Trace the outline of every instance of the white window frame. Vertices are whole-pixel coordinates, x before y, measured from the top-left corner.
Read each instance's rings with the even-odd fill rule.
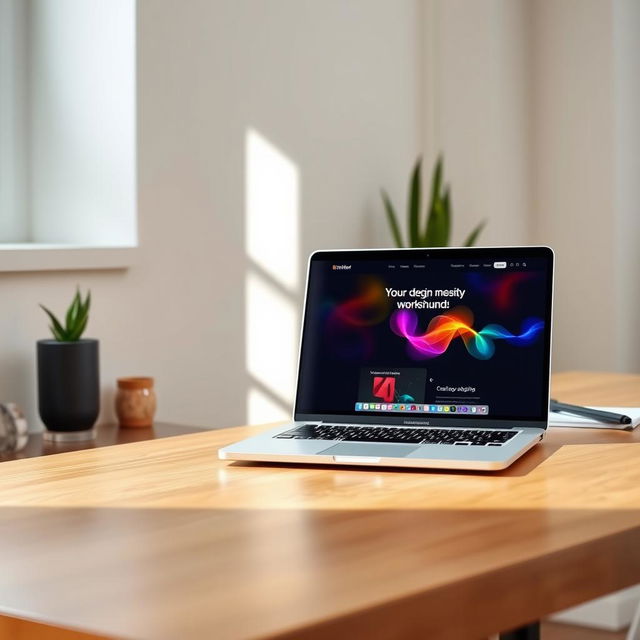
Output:
[[[128,169],[124,179],[119,182],[126,191],[110,191],[109,172],[94,171],[96,193],[67,206],[65,187],[47,193],[47,166],[43,170],[41,159],[44,154],[55,173],[58,147],[48,148],[43,155],[38,136],[44,119],[41,112],[47,109],[32,94],[40,95],[40,85],[43,63],[41,38],[59,38],[83,32],[79,23],[77,32],[60,33],[66,21],[59,18],[60,12],[69,12],[64,18],[93,21],[94,30],[98,17],[86,9],[85,0],[0,0],[0,271],[31,271],[69,269],[102,269],[125,268],[134,264],[138,246],[137,231],[135,116],[135,0],[117,0],[90,0],[96,11],[100,10],[99,1],[119,10],[124,18],[125,31],[115,31],[117,36],[127,39],[132,59],[126,73],[113,72],[112,77],[117,83],[122,78],[130,98],[130,105],[116,104],[113,113],[118,133],[118,122],[123,122],[122,149],[116,149]],[[73,83],[74,73],[81,73],[77,85],[70,85],[73,103],[93,109],[97,98],[92,94],[79,94],[87,84],[87,71],[70,66],[69,75]],[[99,126],[92,126],[89,116],[86,140],[96,131],[96,155],[100,161],[105,138],[101,147]],[[67,69],[64,56],[59,56],[56,80],[58,86]],[[74,171],[73,160],[64,157],[66,144],[60,144],[60,163],[69,162],[69,174]],[[84,43],[80,34],[74,49],[66,56],[71,61],[79,59],[77,48]],[[75,182],[71,179],[70,195],[76,185],[92,184],[79,174]],[[122,42],[114,41],[113,59],[122,54]],[[119,205],[108,209],[111,193],[121,193],[121,197],[112,199]],[[69,214],[68,230],[64,231],[65,217],[75,206],[75,219]],[[85,214],[87,202],[96,204],[97,211]],[[102,48],[102,62],[111,60],[111,52]],[[73,137],[75,121],[65,123]],[[102,174],[107,185],[99,191]],[[107,149],[110,156],[113,165],[113,149]],[[50,25],[51,33],[42,30]],[[90,215],[97,216],[93,223]]]

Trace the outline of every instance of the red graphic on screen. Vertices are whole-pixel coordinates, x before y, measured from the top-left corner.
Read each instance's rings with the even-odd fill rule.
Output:
[[[392,403],[395,396],[395,377],[374,376],[373,383],[373,388],[372,392],[374,397],[379,398],[386,403]]]
[[[520,284],[533,278],[534,274],[527,272],[514,272],[500,275],[499,277],[490,276],[490,277],[480,274],[470,274],[469,279],[470,283],[481,292],[488,294],[495,308],[504,311],[511,309],[516,302],[516,292]]]

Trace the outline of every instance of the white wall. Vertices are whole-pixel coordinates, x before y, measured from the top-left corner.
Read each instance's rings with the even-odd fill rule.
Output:
[[[425,65],[424,70],[425,150],[431,161],[440,152],[444,153],[446,175],[452,186],[454,217],[454,241],[460,243],[479,221],[487,219],[487,226],[478,241],[480,245],[505,244],[525,244],[529,239],[530,190],[529,172],[529,84],[528,33],[529,3],[524,0],[425,0]]]
[[[535,241],[551,243],[556,249],[557,262],[554,359],[556,368],[640,371],[640,339],[636,331],[640,316],[640,288],[636,285],[640,270],[637,246],[640,239],[640,223],[638,218],[640,133],[637,116],[640,105],[640,8],[635,0],[537,0],[533,6],[533,99],[532,144]]]
[[[555,368],[596,369],[615,369],[615,333],[612,329],[612,317],[616,314],[614,280],[614,245],[615,223],[614,176],[613,30],[611,3],[598,0],[542,0],[535,3],[533,18],[534,46],[533,50],[532,135],[535,240],[553,245],[557,258],[554,357]]]
[[[640,287],[638,283],[640,276],[640,141],[640,4],[635,0],[615,0],[613,7],[615,130],[614,136],[616,153],[614,158],[615,178],[615,207],[617,218],[614,237],[616,297],[616,334],[622,337],[616,344],[616,366],[622,370],[631,371],[640,371]]]
[[[35,425],[36,405],[34,341],[47,335],[45,317],[36,304],[42,302],[61,312],[69,300],[77,283],[92,289],[95,304],[88,334],[101,339],[103,385],[105,389],[103,420],[111,416],[111,392],[117,375],[149,374],[157,378],[159,418],[214,428],[246,421],[250,393],[254,415],[269,416],[286,409],[291,390],[284,393],[249,374],[244,329],[252,302],[244,298],[251,280],[283,310],[283,317],[297,325],[305,256],[314,248],[356,246],[384,243],[387,237],[377,192],[384,184],[396,198],[404,195],[406,177],[420,145],[419,112],[419,29],[415,2],[280,0],[276,2],[142,0],[138,6],[138,199],[140,250],[136,266],[127,271],[14,274],[0,274],[0,399],[21,402]],[[298,273],[295,286],[280,280],[248,256],[245,235],[246,146],[249,129],[257,132],[297,170],[299,178],[299,236],[296,248],[283,244],[277,216],[265,241],[294,252]],[[282,326],[274,326],[267,339],[288,354],[293,336]],[[274,359],[274,377],[285,380],[291,363]]]

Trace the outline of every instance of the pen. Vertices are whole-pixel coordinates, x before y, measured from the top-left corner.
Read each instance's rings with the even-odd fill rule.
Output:
[[[550,402],[550,410],[554,412],[558,412],[571,414],[591,419],[599,422],[608,423],[631,424],[632,420],[628,415],[621,414],[593,409],[586,407],[559,402],[552,398]]]

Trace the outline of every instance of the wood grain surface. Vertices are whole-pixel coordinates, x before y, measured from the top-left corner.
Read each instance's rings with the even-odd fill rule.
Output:
[[[104,637],[141,638],[415,638],[480,638],[640,581],[640,432],[552,429],[547,440],[503,473],[435,472],[219,462],[216,449],[261,429],[242,427],[3,463],[0,467],[0,613],[0,638],[8,624],[30,638],[32,621]],[[554,375],[554,395],[568,402],[640,405],[640,376],[574,373]]]
[[[203,431],[199,428],[160,422],[156,422],[153,427],[133,428],[121,428],[116,424],[102,424],[97,427],[95,440],[84,442],[50,442],[45,440],[43,432],[37,433],[30,433],[26,446],[18,451],[8,451],[0,452],[0,462],[12,460],[51,455],[73,451],[155,439]]]

